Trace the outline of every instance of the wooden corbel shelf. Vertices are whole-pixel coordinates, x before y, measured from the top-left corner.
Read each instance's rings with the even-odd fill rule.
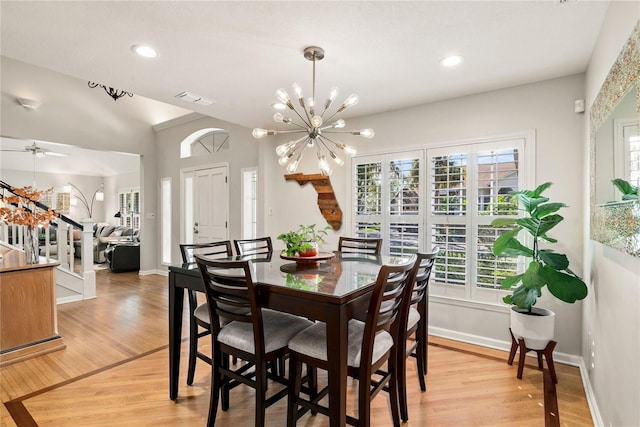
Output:
[[[336,199],[329,177],[321,174],[305,174],[298,173],[294,174],[288,174],[284,175],[286,181],[297,181],[301,187],[311,182],[318,195],[317,200],[318,206],[323,216],[332,229],[337,231],[342,226],[342,212]]]

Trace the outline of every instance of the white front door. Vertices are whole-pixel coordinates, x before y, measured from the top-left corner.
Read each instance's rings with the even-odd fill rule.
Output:
[[[193,176],[193,243],[200,243],[210,242],[228,239],[228,196],[227,191],[228,173],[226,165],[209,169],[195,170]]]

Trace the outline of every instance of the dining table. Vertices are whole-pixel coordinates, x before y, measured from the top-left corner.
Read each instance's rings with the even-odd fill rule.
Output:
[[[411,255],[388,256],[334,252],[321,252],[313,259],[297,259],[276,254],[253,257],[249,256],[253,282],[260,287],[260,302],[263,307],[305,317],[311,320],[325,322],[327,330],[328,375],[330,426],[346,426],[348,324],[351,319],[364,320],[375,281],[382,265],[401,265],[413,262],[415,257]],[[169,266],[169,394],[172,401],[178,398],[181,337],[185,288],[204,292],[204,284],[196,263]],[[242,257],[231,257],[228,259],[238,259]]]

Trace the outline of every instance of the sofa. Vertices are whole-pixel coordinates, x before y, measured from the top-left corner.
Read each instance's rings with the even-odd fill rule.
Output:
[[[94,263],[105,263],[106,259],[104,251],[108,246],[110,242],[121,239],[125,241],[129,241],[138,242],[138,234],[133,231],[130,227],[122,226],[116,226],[106,223],[99,223],[94,226],[93,245]],[[79,239],[74,241],[74,249],[75,257],[81,258],[82,250],[81,233],[77,233]]]
[[[104,252],[105,253],[105,257],[111,271],[116,272],[138,271],[140,264],[140,244],[133,242],[110,244]]]

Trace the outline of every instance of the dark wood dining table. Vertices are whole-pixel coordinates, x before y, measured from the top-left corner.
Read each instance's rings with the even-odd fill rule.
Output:
[[[253,279],[261,288],[261,302],[264,307],[324,322],[327,326],[328,376],[330,419],[330,426],[345,426],[346,420],[348,321],[355,318],[364,319],[373,286],[381,266],[385,264],[404,264],[412,262],[414,258],[409,256],[401,257],[335,253],[319,254],[329,258],[316,264],[301,264],[283,259],[276,254],[266,259],[262,257],[251,261]],[[196,264],[183,264],[169,267],[169,393],[172,400],[177,399],[178,394],[181,337],[185,288],[204,292],[204,286]]]

